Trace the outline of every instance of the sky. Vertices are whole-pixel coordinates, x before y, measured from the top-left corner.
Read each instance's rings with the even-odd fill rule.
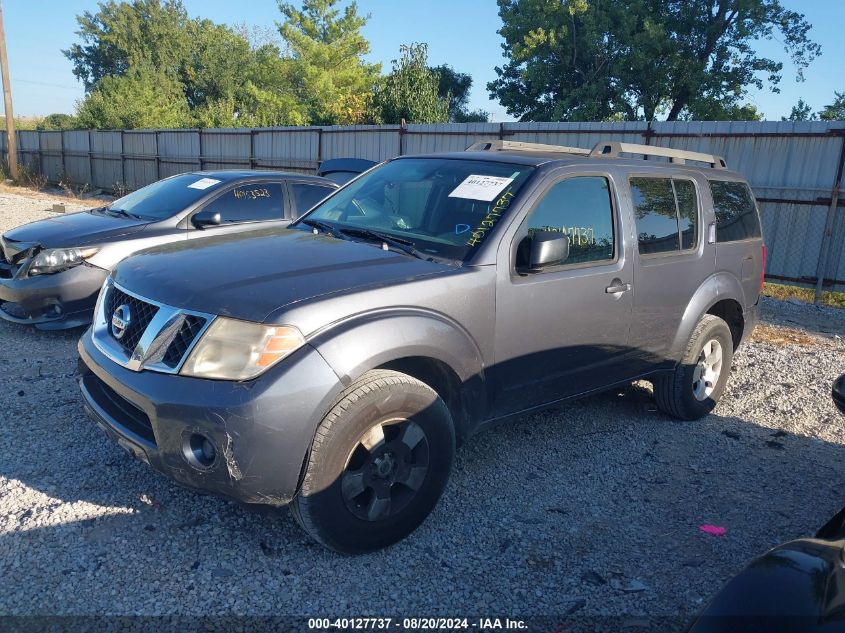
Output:
[[[504,63],[498,30],[501,25],[495,0],[358,0],[360,13],[372,15],[363,32],[372,45],[369,61],[382,63],[386,72],[403,43],[428,42],[430,65],[448,63],[461,72],[469,73],[474,80],[469,107],[489,111],[496,122],[513,120],[497,102],[490,100],[485,85],[496,78],[494,67]],[[96,11],[97,0],[0,0],[3,4],[15,116],[35,116],[58,112],[73,113],[75,103],[85,93],[72,73],[71,63],[60,53],[76,40],[76,16],[86,10]],[[777,41],[759,42],[759,51],[785,63],[780,93],[753,90],[749,100],[770,120],[780,120],[801,97],[816,111],[832,101],[834,90],[845,91],[845,41],[841,29],[845,15],[845,2],[841,0],[781,0],[786,7],[802,12],[813,26],[810,36],[822,46],[822,55],[805,72],[806,82],[795,82],[795,69]],[[218,23],[255,25],[273,29],[280,16],[275,0],[183,0],[190,16],[209,18]]]

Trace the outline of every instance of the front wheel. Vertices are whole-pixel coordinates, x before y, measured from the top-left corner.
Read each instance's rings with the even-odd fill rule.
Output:
[[[433,509],[447,483],[455,452],[455,434],[449,410],[441,398],[427,385],[406,374],[388,370],[369,371],[343,392],[337,402],[318,427],[300,491],[291,505],[292,514],[307,534],[328,548],[345,553],[361,553],[379,549],[399,541],[418,527]]]
[[[693,420],[701,418],[711,412],[718,402],[725,387],[731,368],[733,349],[733,341],[731,332],[726,322],[717,316],[705,314],[693,332],[681,362],[671,374],[659,378],[653,381],[654,393],[658,407],[665,412],[680,419]]]

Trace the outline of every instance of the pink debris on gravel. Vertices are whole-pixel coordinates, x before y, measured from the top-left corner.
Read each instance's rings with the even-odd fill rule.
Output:
[[[714,525],[706,524],[700,526],[699,530],[705,533],[715,536],[725,536],[727,531],[725,527],[716,526]]]

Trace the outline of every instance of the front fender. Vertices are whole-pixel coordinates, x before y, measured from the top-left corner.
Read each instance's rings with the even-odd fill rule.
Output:
[[[449,367],[459,379],[465,400],[469,400],[470,408],[475,408],[485,401],[485,363],[480,349],[469,332],[454,320],[439,312],[410,307],[380,310],[354,316],[325,328],[309,338],[309,343],[313,345],[347,386],[367,371],[393,361],[409,358],[426,358],[440,361]]]
[[[738,279],[729,273],[723,272],[718,272],[706,279],[699,287],[686,307],[671,347],[669,357],[676,362],[680,361],[686,349],[693,331],[703,316],[718,302],[725,299],[735,299],[743,309],[743,317],[745,318],[745,305],[744,292]]]

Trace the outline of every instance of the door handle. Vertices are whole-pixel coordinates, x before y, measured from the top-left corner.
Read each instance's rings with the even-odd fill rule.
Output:
[[[631,289],[631,285],[627,283],[622,283],[615,279],[611,286],[606,287],[606,293],[611,294],[621,293],[629,291]]]

